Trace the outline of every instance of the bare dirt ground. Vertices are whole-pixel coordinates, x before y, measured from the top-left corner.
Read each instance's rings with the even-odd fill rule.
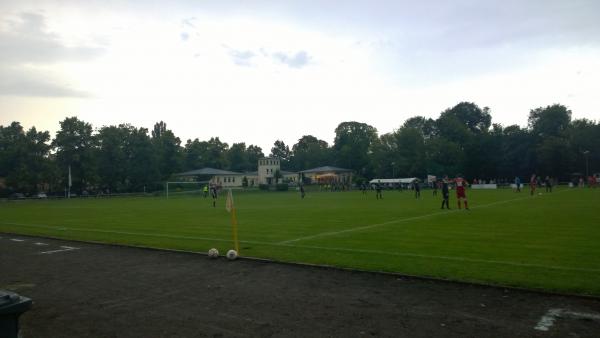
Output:
[[[375,273],[357,272],[243,259],[231,262],[224,259],[212,260],[203,255],[65,241],[5,234],[0,233],[0,288],[15,291],[34,300],[33,308],[21,317],[22,337],[364,337],[600,337],[600,299],[562,296],[458,283],[427,280]]]

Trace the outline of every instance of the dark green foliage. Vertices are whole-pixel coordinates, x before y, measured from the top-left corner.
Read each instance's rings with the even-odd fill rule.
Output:
[[[281,167],[283,170],[287,170],[289,167],[292,155],[292,153],[287,145],[281,140],[276,140],[274,146],[271,150],[271,157],[279,158]]]
[[[280,183],[276,184],[276,190],[279,191],[288,191],[289,189],[289,185],[286,183]]]
[[[259,184],[259,190],[265,190],[265,191],[269,190],[270,186],[267,184]]]
[[[318,139],[311,135],[306,135],[301,138],[298,141],[292,148],[293,156],[291,162],[291,167],[295,170],[302,170],[327,165],[332,163],[333,158],[330,157],[331,152],[327,142]]]
[[[377,130],[373,127],[367,124],[351,121],[353,122],[344,122],[339,124],[335,131],[335,138],[333,148],[335,159],[338,166],[358,171],[370,165],[370,161],[369,155],[373,144],[377,139]]]
[[[353,121],[341,122],[335,130],[335,140],[332,146],[312,135],[304,135],[291,148],[282,141],[276,140],[270,154],[280,160],[282,170],[298,171],[328,165],[352,169],[355,183],[378,177],[424,177],[428,174],[453,176],[460,172],[468,179],[513,179],[516,175],[524,179],[534,173],[542,177],[551,176],[563,181],[571,179],[573,173],[596,173],[600,171],[600,124],[586,119],[571,120],[572,112],[565,106],[558,104],[530,110],[527,129],[514,125],[505,127],[492,123],[490,109],[486,107],[482,109],[470,102],[462,102],[443,111],[436,120],[420,116],[409,118],[396,131],[379,136],[376,129],[368,124]],[[51,142],[49,132],[38,131],[33,127],[25,131],[18,121],[0,128],[0,195],[5,196],[14,192],[30,194],[40,191],[63,194],[67,184],[69,165],[72,173],[72,192],[135,192],[162,189],[164,181],[170,179],[174,173],[206,167],[243,172],[257,171],[257,160],[265,156],[260,147],[242,142],[229,145],[215,136],[203,142],[198,139],[187,140],[185,147],[163,121],[156,123],[149,136],[147,129],[124,124],[116,126],[104,126],[95,131],[91,125],[73,116],[60,122],[60,129]],[[284,175],[276,170],[273,183],[279,183]],[[205,181],[211,177],[197,177]]]
[[[92,125],[80,120],[76,117],[70,117],[60,122],[60,129],[57,133],[52,143],[53,148],[55,148],[57,165],[61,174],[61,185],[66,187],[68,183],[68,168],[71,167],[72,186],[71,191],[81,194],[85,190],[94,189],[98,183],[97,146],[97,139],[93,134]]]

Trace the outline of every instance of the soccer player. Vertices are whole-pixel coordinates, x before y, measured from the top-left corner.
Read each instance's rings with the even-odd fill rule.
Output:
[[[415,192],[415,198],[420,198],[420,185],[418,180],[415,180],[415,182],[413,184]]]
[[[447,209],[451,209],[449,207],[449,185],[448,178],[446,175],[443,180],[441,182],[441,187],[443,199],[441,209],[445,209],[444,208],[445,205]]]
[[[208,185],[205,185],[203,189],[204,197],[204,198],[208,197]]]
[[[469,210],[465,190],[467,183],[468,182],[461,177],[463,176],[459,174],[455,180],[457,198],[458,204],[458,208],[461,209],[461,199],[464,199],[464,202],[465,210]]]
[[[515,183],[516,188],[516,192],[521,192],[521,181],[520,177],[516,176],[515,179],[514,183]]]
[[[211,190],[211,194],[213,201],[213,207],[216,207],[216,201],[218,196],[217,193],[217,188],[216,186],[212,186],[210,190]]]
[[[303,200],[305,196],[305,192],[304,187],[303,185],[300,185],[300,189],[301,197]]]
[[[432,184],[433,192],[433,196],[437,196],[438,189],[439,187],[439,183],[441,183],[437,180],[435,181],[433,181]]]
[[[546,176],[544,182],[545,186],[545,190],[548,194],[548,192],[552,192],[552,181],[550,177],[548,176]]]
[[[375,187],[376,189],[376,199],[380,199],[384,198],[382,196],[382,188],[380,183],[377,183]]]
[[[535,192],[537,185],[537,181],[536,174],[532,174],[532,175],[530,179],[530,195],[533,196]]]

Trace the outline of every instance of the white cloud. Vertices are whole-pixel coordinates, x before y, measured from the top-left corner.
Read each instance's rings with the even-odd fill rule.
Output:
[[[76,114],[96,126],[126,122],[150,128],[156,121],[165,120],[181,139],[219,136],[225,141],[260,145],[266,153],[277,138],[291,145],[308,133],[332,143],[334,128],[342,121],[354,120],[369,123],[383,133],[399,127],[405,119],[415,115],[437,116],[443,110],[465,99],[492,108],[493,122],[525,124],[529,109],[558,102],[568,105],[577,117],[600,118],[600,103],[596,98],[596,79],[600,78],[598,3],[587,1],[542,1],[487,3],[433,1],[417,4],[411,1],[371,1],[367,2],[305,1],[259,2],[175,2],[150,6],[143,2],[66,2],[24,0],[0,6],[0,39],[0,114],[0,125],[16,116],[46,130],[58,127],[57,117]],[[39,14],[22,17],[23,12]]]
[[[310,58],[306,51],[299,51],[291,56],[287,54],[282,52],[277,52],[273,54],[273,58],[278,61],[289,66],[291,68],[301,68],[309,64]]]

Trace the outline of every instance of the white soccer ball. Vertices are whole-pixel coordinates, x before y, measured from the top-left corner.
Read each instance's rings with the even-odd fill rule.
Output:
[[[237,252],[234,250],[229,250],[226,255],[227,259],[231,260],[235,260],[238,256]]]
[[[219,251],[215,248],[211,248],[208,252],[208,257],[211,258],[218,258],[219,256]]]

